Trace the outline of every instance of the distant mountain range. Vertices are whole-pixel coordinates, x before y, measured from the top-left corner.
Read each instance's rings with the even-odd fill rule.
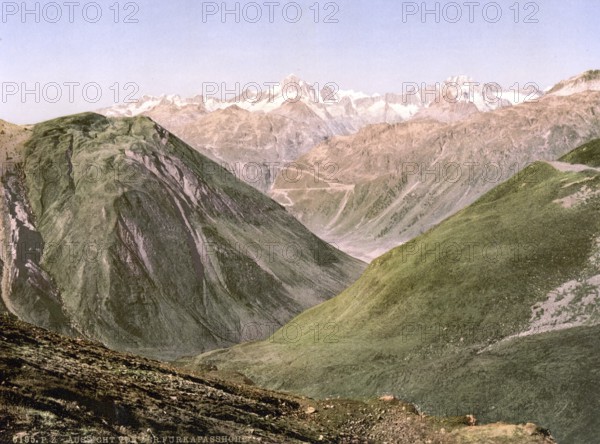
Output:
[[[417,236],[474,201],[484,193],[518,173],[535,160],[551,160],[600,135],[600,92],[590,91],[568,96],[546,95],[537,102],[474,115],[458,122],[446,124],[431,120],[416,120],[393,125],[385,124],[366,127],[354,135],[333,138],[317,146],[295,161],[302,173],[277,176],[270,194],[315,233],[353,255],[368,261]],[[321,170],[317,181],[312,178],[319,165],[326,165]]]
[[[202,153],[221,163],[237,177],[274,198],[316,234],[356,257],[369,261],[419,234],[470,203],[497,184],[509,178],[537,159],[550,160],[600,135],[598,123],[600,84],[600,71],[589,71],[558,84],[544,93],[531,85],[518,91],[498,90],[465,76],[452,77],[436,85],[406,84],[403,94],[368,95],[351,91],[336,91],[334,103],[326,103],[331,91],[322,90],[318,101],[314,100],[315,92],[308,83],[294,76],[284,79],[272,93],[258,100],[250,94],[227,101],[199,96],[186,100],[174,96],[146,97],[136,104],[122,105],[102,111],[108,115],[147,114],[181,137]],[[286,100],[286,84],[301,91],[298,102]]]
[[[402,86],[403,92],[371,95],[349,90],[341,90],[333,83],[319,88],[292,75],[268,87],[262,88],[258,96],[256,87],[242,91],[238,96],[225,100],[224,94],[216,93],[206,97],[200,95],[187,99],[172,95],[164,95],[159,97],[145,96],[134,103],[119,105],[98,111],[109,117],[149,116],[201,152],[235,170],[235,165],[259,164],[260,168],[253,165],[253,171],[239,174],[240,178],[262,191],[269,191],[277,173],[287,164],[294,161],[317,144],[334,136],[353,134],[368,125],[382,123],[396,123],[416,119],[434,119],[446,122],[460,120],[470,115],[537,99],[543,93],[535,88],[512,90],[500,90],[494,84],[489,87],[466,76],[453,77],[433,85],[408,82]]]
[[[421,82],[403,82],[400,91],[372,95],[350,90],[342,90],[334,81],[323,85],[309,83],[293,74],[278,82],[250,85],[237,96],[228,98],[234,94],[223,86],[217,84],[203,95],[187,98],[183,98],[177,95],[145,96],[131,103],[125,103],[101,110],[103,114],[112,117],[130,117],[155,113],[181,111],[209,113],[228,108],[235,105],[247,111],[266,114],[276,112],[287,105],[301,103],[307,106],[331,127],[334,133],[353,132],[368,124],[383,123],[395,123],[412,119],[426,108],[451,103],[472,103],[478,111],[485,112],[538,99],[544,92],[532,83],[528,86],[517,89],[504,88],[495,82],[483,83],[466,76],[454,76],[432,85]],[[449,116],[439,116],[445,120]]]

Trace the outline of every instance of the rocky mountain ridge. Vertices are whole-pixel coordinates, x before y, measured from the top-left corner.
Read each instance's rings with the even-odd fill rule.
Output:
[[[33,128],[20,152],[21,159],[2,179],[2,308],[27,321],[63,333],[79,335],[99,340],[112,348],[164,359],[173,359],[190,353],[268,336],[272,330],[305,309],[336,295],[360,275],[365,266],[317,238],[272,200],[248,186],[146,117],[112,119],[89,113],[41,123]]]

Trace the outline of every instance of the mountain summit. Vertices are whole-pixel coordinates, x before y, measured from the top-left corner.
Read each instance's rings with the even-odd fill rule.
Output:
[[[130,351],[166,360],[269,335],[272,330],[301,312],[337,294],[358,277],[365,266],[317,238],[276,203],[239,180],[146,117],[110,119],[97,114],[81,114],[35,125],[22,152],[22,162],[4,176],[2,188],[3,219],[2,223],[3,275],[1,308],[29,322],[66,333],[81,334],[119,350]]]

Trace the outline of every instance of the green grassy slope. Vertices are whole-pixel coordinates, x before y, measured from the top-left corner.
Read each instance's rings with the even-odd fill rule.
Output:
[[[600,140],[594,140],[571,152],[566,155],[560,159],[562,161],[577,164],[585,164],[594,167],[600,167]]]
[[[600,250],[600,173],[591,169],[579,172],[563,172],[546,163],[539,162],[497,187],[470,206],[423,235],[375,260],[356,283],[332,300],[304,312],[268,340],[201,355],[195,362],[212,363],[222,368],[239,370],[265,386],[318,396],[364,397],[389,392],[422,404],[435,413],[468,409],[485,420],[541,420],[561,442],[592,443],[600,432],[596,416],[600,408],[600,357],[598,349]],[[593,155],[585,150],[586,159],[598,156],[598,143]],[[582,157],[582,151],[570,154],[575,160]]]
[[[111,119],[89,113],[54,120],[36,125],[25,149],[21,180],[26,191],[13,193],[13,218],[23,217],[37,236],[36,268],[26,265],[27,258],[20,258],[21,272],[14,283],[27,286],[44,274],[44,285],[52,288],[56,299],[75,330],[117,349],[168,359],[264,337],[302,311],[335,295],[358,277],[365,265],[322,242],[273,201],[242,182],[144,116],[128,119]],[[50,303],[37,304],[18,287],[9,298],[16,314],[41,326],[54,328],[59,318],[46,322],[40,318]]]

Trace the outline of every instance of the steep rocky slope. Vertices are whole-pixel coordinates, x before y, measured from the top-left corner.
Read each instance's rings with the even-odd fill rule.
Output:
[[[175,111],[171,108],[156,108],[146,114],[198,150],[212,159],[231,172],[239,179],[264,192],[268,191],[278,172],[317,144],[334,135],[331,129],[302,102],[283,104],[281,108],[269,113],[253,113],[234,104],[225,109],[218,109],[211,113],[189,114],[185,108]]]
[[[7,310],[32,323],[66,333],[79,334],[101,341],[112,348],[168,359],[266,336],[296,314],[337,294],[356,279],[365,266],[318,239],[276,203],[231,175],[147,118],[109,119],[97,114],[80,114],[36,125],[23,150],[23,162],[3,177],[2,198],[3,265],[2,298]]]
[[[495,186],[521,171],[535,160],[551,160],[600,135],[600,91],[588,91],[568,96],[548,95],[536,102],[474,115],[458,122],[445,124],[431,120],[414,120],[393,125],[382,124],[365,128],[354,135],[333,138],[319,145],[296,161],[302,172],[277,176],[270,195],[287,208],[317,235],[340,246],[342,250],[365,260],[370,260],[420,234],[471,203]],[[536,181],[537,177],[529,177],[529,181]]]
[[[214,372],[202,375],[180,372],[164,364],[110,351],[94,343],[62,337],[0,315],[0,442],[61,442],[187,442],[340,443],[425,443],[446,444],[480,442],[512,444],[549,444],[553,442],[546,432],[532,424],[521,426],[503,424],[465,427],[472,417],[434,418],[419,414],[414,406],[392,399],[361,402],[340,399],[321,401],[289,396],[252,387],[249,382]]]
[[[600,409],[600,253],[600,142],[596,141],[583,146],[556,162],[537,162],[421,236],[373,261],[360,279],[337,297],[305,312],[274,334],[269,340],[208,353],[189,363],[215,364],[222,369],[238,370],[265,386],[318,397],[334,396],[373,397],[387,392],[416,403],[436,415],[467,408],[484,421],[532,421],[547,425],[559,442],[585,444],[596,441],[600,431],[597,413]]]

